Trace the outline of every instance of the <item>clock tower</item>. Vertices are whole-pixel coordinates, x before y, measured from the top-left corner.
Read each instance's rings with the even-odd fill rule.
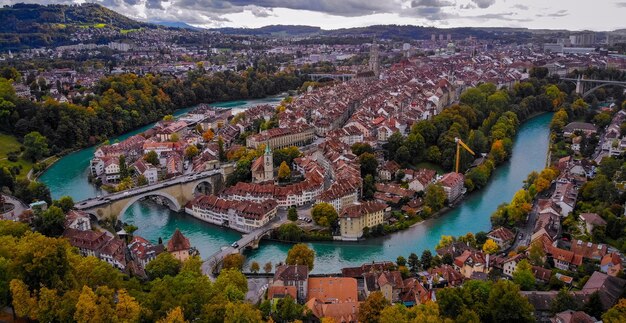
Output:
[[[266,145],[266,147],[265,152],[263,157],[264,159],[264,177],[265,181],[272,181],[273,179],[273,155],[269,146],[270,145]]]

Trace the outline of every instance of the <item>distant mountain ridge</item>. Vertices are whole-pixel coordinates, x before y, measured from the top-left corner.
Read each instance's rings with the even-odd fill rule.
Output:
[[[193,30],[202,30],[203,28],[196,27],[188,24],[184,22],[172,21],[163,21],[154,20],[149,22],[151,23],[162,26],[172,28],[179,28]]]
[[[231,27],[223,28],[215,28],[211,30],[220,32],[224,34],[252,35],[261,36],[269,36],[278,34],[291,35],[289,36],[306,35],[315,34],[319,33],[323,31],[320,27],[309,26],[303,25],[270,25],[257,28],[235,28]]]

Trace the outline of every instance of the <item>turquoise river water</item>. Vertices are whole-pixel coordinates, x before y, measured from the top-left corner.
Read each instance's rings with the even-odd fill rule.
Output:
[[[510,161],[496,169],[488,185],[480,191],[470,195],[455,208],[438,218],[427,220],[404,231],[385,237],[359,242],[324,242],[308,243],[317,252],[314,273],[327,273],[338,272],[342,267],[359,265],[366,262],[386,260],[394,260],[401,255],[407,257],[412,251],[419,255],[425,249],[433,249],[442,235],[460,236],[469,232],[488,231],[490,227],[490,215],[501,203],[510,201],[515,192],[521,187],[528,173],[534,170],[541,170],[545,164],[548,145],[548,136],[551,114],[542,114],[527,121],[520,127],[513,149],[513,154]],[[166,242],[177,227],[200,252],[202,257],[206,257],[237,240],[241,236],[237,232],[208,224],[181,213],[172,212],[168,208],[149,202],[139,202],[132,205],[122,217],[123,221],[137,225],[139,229],[136,234],[156,243],[160,237]],[[41,176],[40,180],[48,185],[54,199],[66,195],[72,196],[76,201],[103,194],[87,181],[88,165],[95,148],[91,147],[69,154],[61,159]],[[284,261],[290,244],[263,241],[259,249],[246,253],[248,261],[257,261],[262,264],[269,261],[276,263]],[[215,104],[215,106],[230,107],[239,110],[259,104],[279,102],[281,98],[268,98],[260,100],[238,101]],[[151,125],[113,139],[123,139],[146,130]],[[185,114],[189,109],[177,110],[176,115]]]

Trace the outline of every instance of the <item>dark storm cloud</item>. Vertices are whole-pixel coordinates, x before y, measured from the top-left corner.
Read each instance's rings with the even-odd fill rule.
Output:
[[[472,0],[478,7],[483,9],[492,6],[494,3],[495,5],[496,0]]]

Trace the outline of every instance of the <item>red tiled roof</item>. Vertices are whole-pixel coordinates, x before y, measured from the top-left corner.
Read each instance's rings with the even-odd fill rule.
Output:
[[[172,237],[168,242],[168,252],[172,252],[179,251],[189,250],[191,246],[188,238],[184,237],[184,235],[180,232],[179,228],[178,230],[177,228]]]

